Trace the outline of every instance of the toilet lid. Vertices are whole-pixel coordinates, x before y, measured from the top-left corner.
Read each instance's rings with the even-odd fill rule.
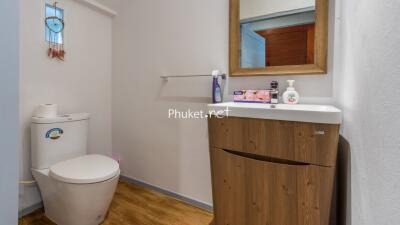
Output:
[[[88,155],[61,162],[60,162],[50,167],[50,176],[55,179],[66,183],[81,184],[85,184],[101,182],[112,178],[119,174],[119,164],[114,160],[108,157],[100,155]]]

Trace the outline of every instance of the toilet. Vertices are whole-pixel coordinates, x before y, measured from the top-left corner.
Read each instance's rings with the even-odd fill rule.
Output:
[[[99,224],[104,220],[115,192],[118,182],[120,173],[119,164],[114,160],[108,157],[100,155],[87,155],[87,147],[89,115],[84,113],[59,116],[52,118],[47,118],[33,117],[31,125],[31,141],[32,173],[39,187],[43,202],[46,216],[58,225],[95,225]]]

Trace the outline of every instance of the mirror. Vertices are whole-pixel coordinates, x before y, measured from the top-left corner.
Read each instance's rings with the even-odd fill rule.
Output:
[[[230,74],[234,76],[259,75],[313,74],[326,74],[327,46],[328,0],[230,0]]]

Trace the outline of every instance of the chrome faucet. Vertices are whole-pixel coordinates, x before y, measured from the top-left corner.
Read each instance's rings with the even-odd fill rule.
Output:
[[[279,102],[279,83],[276,81],[272,81],[271,84],[271,104],[278,104]]]

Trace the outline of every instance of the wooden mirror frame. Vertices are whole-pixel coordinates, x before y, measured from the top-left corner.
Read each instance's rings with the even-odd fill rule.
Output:
[[[240,0],[230,0],[230,21],[229,60],[230,76],[251,76],[274,75],[295,75],[326,74],[327,72],[328,33],[329,0],[316,0],[316,20],[315,25],[314,60],[314,64],[279,66],[271,66],[263,68],[241,68],[240,65],[241,38],[240,31]]]

